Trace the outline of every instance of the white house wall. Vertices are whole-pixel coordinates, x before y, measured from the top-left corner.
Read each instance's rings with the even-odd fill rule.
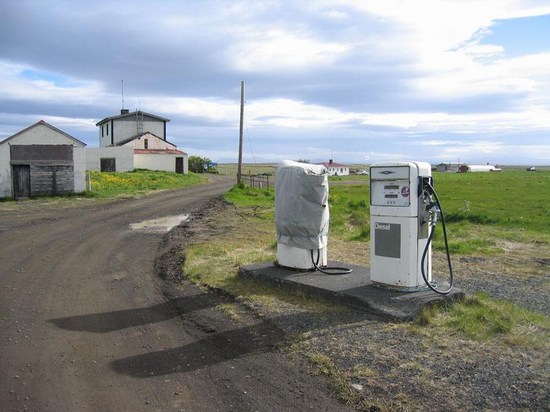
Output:
[[[160,138],[151,134],[147,133],[140,137],[125,144],[124,146],[130,146],[136,149],[145,149],[144,143],[147,138],[148,145],[147,149],[160,150],[174,150],[176,146],[167,142]]]
[[[0,147],[0,198],[11,197],[12,195],[12,182],[10,160],[10,149],[9,144],[2,144]]]
[[[188,168],[187,155],[165,154],[136,154],[134,157],[134,162],[135,168],[173,172],[175,172],[176,158],[179,157],[184,157],[184,174],[188,174]]]
[[[122,118],[114,119],[105,123],[99,128],[100,142],[100,146],[107,146],[112,144],[116,144],[121,141],[129,138],[138,134],[138,124],[136,116],[127,116]],[[165,138],[165,122],[163,121],[155,120],[145,115],[142,122],[143,126],[142,131],[150,132],[162,138]],[[109,125],[109,132],[107,135],[107,125]],[[102,134],[102,128],[106,129]],[[112,137],[115,139],[112,141]]]
[[[80,193],[85,191],[86,187],[85,177],[86,167],[86,151],[85,147],[78,147],[74,146],[73,149],[74,185],[74,189],[75,193]]]
[[[116,172],[126,172],[134,169],[134,154],[132,146],[121,146],[119,147],[113,147],[91,148],[86,149],[86,169],[92,171],[100,171],[101,167],[101,158],[116,158]]]
[[[329,167],[328,169],[329,175],[333,176],[337,175],[340,176],[344,176],[349,175],[349,168],[345,167]]]

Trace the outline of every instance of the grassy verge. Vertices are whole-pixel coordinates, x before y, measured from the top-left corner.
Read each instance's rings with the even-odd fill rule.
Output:
[[[139,169],[130,172],[118,173],[90,172],[92,191],[86,192],[86,196],[91,197],[105,199],[120,196],[133,196],[147,193],[151,191],[158,190],[180,188],[199,183],[205,180],[203,176],[192,173],[186,175],[160,171],[140,170]]]
[[[471,340],[483,342],[493,340],[501,340],[505,344],[529,348],[549,349],[550,318],[523,308],[518,305],[505,301],[493,299],[483,292],[479,292],[474,295],[467,296],[465,300],[448,307],[432,307],[424,309],[418,318],[418,324],[424,326],[424,330],[434,329],[438,333],[452,333],[459,332]]]

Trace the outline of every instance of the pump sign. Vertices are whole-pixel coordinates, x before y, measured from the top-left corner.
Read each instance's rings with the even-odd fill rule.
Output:
[[[384,168],[371,168],[371,205],[376,206],[408,207],[410,204],[410,184],[409,167],[403,166],[402,167]]]

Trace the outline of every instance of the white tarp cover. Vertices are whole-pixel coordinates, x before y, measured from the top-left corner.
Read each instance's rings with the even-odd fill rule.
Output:
[[[285,160],[280,163],[275,173],[275,217],[277,233],[277,242],[302,249],[315,250],[327,247],[327,241],[329,225],[328,188],[328,171],[324,166],[301,163]]]

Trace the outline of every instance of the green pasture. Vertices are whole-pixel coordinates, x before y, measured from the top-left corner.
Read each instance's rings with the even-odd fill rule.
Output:
[[[451,252],[462,254],[477,253],[488,254],[499,253],[498,239],[516,241],[550,243],[550,170],[531,172],[523,170],[507,170],[497,173],[433,173],[434,184],[444,211],[450,242]],[[329,178],[330,230],[330,235],[345,240],[368,241],[370,236],[370,191],[368,176],[346,176]],[[274,193],[264,194],[258,190],[237,188],[228,194],[228,200],[241,204],[251,205],[257,203],[257,207],[273,208]],[[436,249],[443,249],[440,224],[435,236],[434,245]],[[266,211],[267,216],[273,215]]]

